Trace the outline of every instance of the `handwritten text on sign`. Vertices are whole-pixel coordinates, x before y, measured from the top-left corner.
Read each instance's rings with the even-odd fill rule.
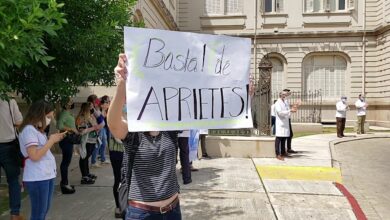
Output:
[[[181,130],[199,128],[247,128],[252,126],[249,91],[250,43],[249,39],[190,33],[125,27],[125,52],[128,59],[127,67],[129,74],[127,82],[127,107],[129,131]]]

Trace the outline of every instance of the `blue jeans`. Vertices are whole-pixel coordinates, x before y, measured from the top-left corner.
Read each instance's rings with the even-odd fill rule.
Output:
[[[31,203],[31,215],[30,220],[44,220],[49,210],[51,202],[53,196],[54,186],[54,180],[56,179],[52,178],[54,179],[45,180],[41,181],[25,182],[26,187],[28,191]]]
[[[21,204],[21,191],[20,187],[19,180],[20,169],[16,159],[17,155],[17,150],[20,146],[16,146],[16,142],[9,143],[0,143],[0,167],[4,167],[3,168],[6,174],[8,186],[9,194],[9,199],[10,215],[19,215]]]
[[[147,211],[142,209],[136,208],[132,206],[128,206],[126,215],[125,220],[181,220],[181,214],[180,203],[178,203],[174,209],[166,213],[162,214],[158,212]]]
[[[95,164],[96,162],[96,158],[98,153],[100,155],[100,159],[102,163],[103,162],[106,160],[105,155],[105,151],[108,141],[107,132],[108,131],[104,128],[99,131],[99,137],[101,141],[101,145],[99,147],[99,143],[97,143],[97,148],[95,148],[92,154],[91,159],[91,164]]]

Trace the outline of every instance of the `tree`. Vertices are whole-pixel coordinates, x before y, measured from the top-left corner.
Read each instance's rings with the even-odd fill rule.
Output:
[[[12,85],[10,85],[10,79],[14,77],[10,71],[13,69],[19,69],[26,68],[37,63],[47,65],[50,60],[53,60],[53,57],[47,54],[47,48],[43,38],[46,36],[55,36],[58,31],[66,21],[63,14],[59,10],[64,4],[59,4],[54,0],[1,0],[0,3],[0,88],[0,98],[5,98],[7,92],[13,91]]]
[[[18,69],[13,70],[14,77],[10,80],[10,84],[28,100],[36,100],[45,97],[53,101],[76,94],[80,86],[87,86],[90,84],[96,84],[109,86],[114,84],[113,70],[116,64],[118,55],[123,49],[123,26],[129,26],[134,25],[131,20],[132,18],[132,7],[136,1],[134,0],[89,0],[85,1],[73,0],[66,0],[62,10],[66,15],[67,24],[62,29],[58,31],[56,37],[49,37],[45,39],[47,46],[49,55],[56,58],[48,62],[47,66],[42,62],[28,68]]]

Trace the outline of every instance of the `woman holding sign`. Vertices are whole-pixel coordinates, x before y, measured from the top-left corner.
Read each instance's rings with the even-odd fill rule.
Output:
[[[114,137],[122,140],[126,151],[135,147],[136,151],[134,158],[128,197],[128,207],[126,211],[126,219],[160,219],[181,220],[181,213],[179,199],[179,186],[176,174],[176,158],[177,132],[156,131],[144,132],[136,132],[134,133],[128,132],[128,126],[127,121],[122,118],[122,109],[126,100],[126,86],[127,70],[125,64],[128,60],[124,54],[120,54],[117,67],[115,69],[117,84],[116,93],[111,103],[108,113],[108,124],[111,132]]]

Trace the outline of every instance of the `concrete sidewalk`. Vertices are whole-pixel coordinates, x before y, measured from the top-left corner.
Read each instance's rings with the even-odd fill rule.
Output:
[[[330,170],[326,168],[337,168],[337,163],[332,162],[330,143],[334,141],[339,141],[334,134],[309,136],[293,139],[293,149],[301,152],[282,162],[273,158],[230,158],[204,159],[194,162],[194,166],[199,168],[199,172],[193,172],[193,182],[188,185],[181,185],[181,203],[183,219],[187,220],[212,219],[295,219],[356,219],[351,206],[348,201],[332,182],[332,177],[336,178],[338,174],[332,170],[330,177],[326,180],[318,178]],[[110,164],[100,168],[90,170],[99,177],[94,185],[80,185],[80,172],[78,168],[78,157],[74,157],[71,165],[70,180],[71,184],[76,185],[76,193],[72,195],[62,195],[58,186],[58,181],[51,208],[47,219],[59,220],[88,219],[94,220],[99,219],[109,220],[114,219],[114,204],[112,192],[113,177]],[[272,176],[264,172],[271,168],[282,170],[277,174],[282,173],[285,168],[291,169],[295,172],[287,172],[283,175]],[[28,198],[23,201],[22,211],[26,217],[29,213],[30,202]],[[0,219],[10,219],[5,214]],[[181,184],[181,175],[177,170],[179,180]],[[356,138],[351,136],[343,141]],[[62,160],[57,157],[57,164]]]

